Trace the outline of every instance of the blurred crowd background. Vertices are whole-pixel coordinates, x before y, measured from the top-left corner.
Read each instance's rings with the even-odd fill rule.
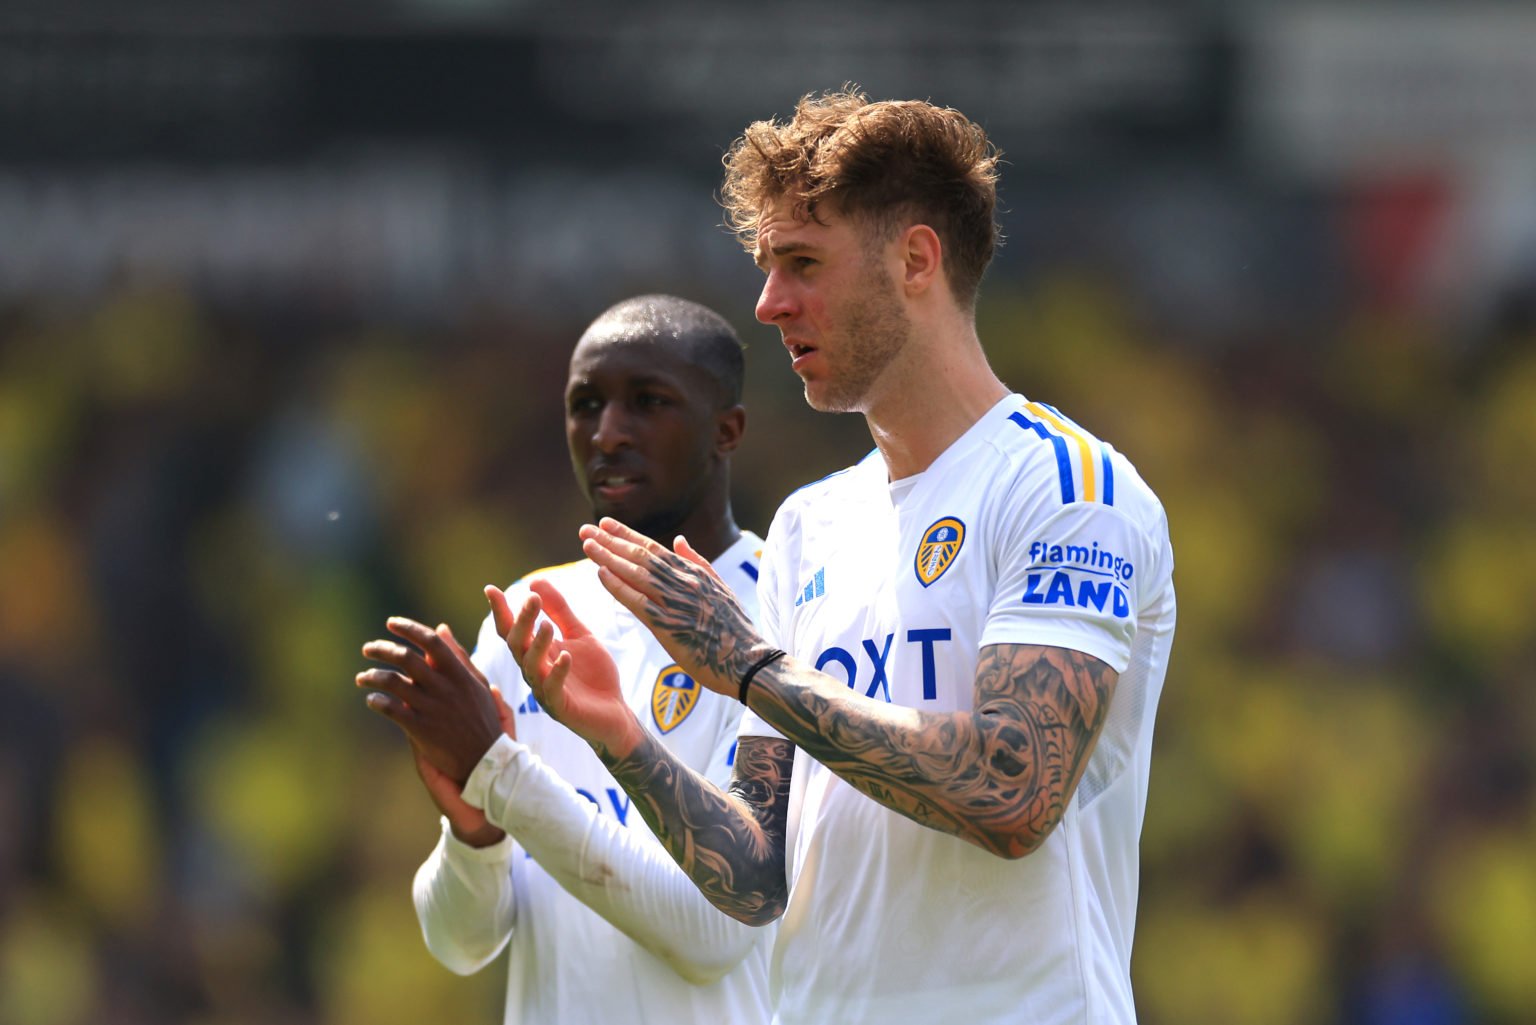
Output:
[[[1061,407],[1130,456],[1167,505],[1178,563],[1179,633],[1158,724],[1134,973],[1146,1025],[1500,1025],[1536,1021],[1536,15],[1521,5],[1038,5],[983,2],[729,5],[400,0],[390,5],[158,3],[82,5],[0,15],[0,1016],[4,1025],[364,1025],[500,1021],[502,970],[454,978],[422,946],[409,899],[410,877],[438,831],[401,739],[353,690],[360,649],[394,612],[447,623],[468,640],[485,612],[480,586],[574,557],[583,509],[563,446],[560,393],[568,349],[593,315],[628,294],[663,290],[716,305],[749,341],[749,432],[736,464],[738,518],[763,532],[780,497],[868,451],[861,420],[809,413],[773,331],[752,322],[759,275],[724,232],[713,199],[721,152],[749,119],[789,113],[799,94],[856,80],[877,97],[926,97],[977,117],[1004,151],[1004,247],[982,290],[981,337],[1007,384]]]

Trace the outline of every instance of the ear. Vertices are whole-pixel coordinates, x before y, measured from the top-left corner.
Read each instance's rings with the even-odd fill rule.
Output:
[[[935,231],[926,224],[915,224],[906,229],[898,239],[898,251],[903,263],[903,286],[907,295],[915,296],[930,289],[943,280],[942,258],[943,252],[941,240]]]
[[[745,428],[746,410],[742,405],[738,404],[716,413],[715,452],[722,455],[732,453],[739,445]]]

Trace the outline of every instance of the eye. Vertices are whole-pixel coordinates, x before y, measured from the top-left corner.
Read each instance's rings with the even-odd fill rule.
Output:
[[[568,412],[572,415],[580,415],[593,413],[599,410],[601,403],[596,397],[588,395],[573,395],[568,401]]]
[[[642,391],[636,397],[636,404],[643,408],[653,408],[667,405],[671,402],[667,397],[656,392],[646,391]]]

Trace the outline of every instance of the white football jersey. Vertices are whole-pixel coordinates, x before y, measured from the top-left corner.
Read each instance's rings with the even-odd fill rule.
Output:
[[[779,1022],[935,1022],[1126,1025],[1136,1020],[1128,975],[1138,886],[1138,848],[1148,781],[1152,727],[1174,629],[1173,562],[1163,507],[1124,457],[1051,407],[1012,395],[999,402],[922,473],[892,483],[879,453],[789,496],[772,523],[759,584],[763,627],[771,642],[874,699],[935,713],[971,709],[980,649],[1000,642],[1058,646],[1095,655],[1120,673],[1103,730],[1063,820],[1036,852],[1012,862],[908,819],[860,793],[800,750],[793,769],[787,856],[790,891],[770,969]],[[779,736],[750,711],[742,720],[741,736]]]
[[[510,942],[507,1023],[572,1022],[761,1022],[767,1019],[767,929],[745,959],[718,981],[696,986],[567,891],[520,843],[505,842],[510,850],[511,928],[495,942]],[[534,577],[551,581],[615,659],[629,704],[647,729],[687,765],[723,786],[729,780],[742,705],[706,690],[679,669],[648,630],[601,587],[594,564],[585,560],[532,573],[508,590],[514,610]],[[684,888],[692,889],[625,794],[583,739],[550,718],[538,705],[505,643],[487,617],[473,659],[516,711],[517,739],[596,808],[639,838]],[[755,587],[762,540],[746,533],[713,564],[751,616],[756,617]],[[470,872],[467,848],[455,869],[428,862],[424,873]],[[424,927],[449,930],[452,923],[428,921],[434,912],[418,896]],[[638,869],[604,865],[602,871],[620,876]],[[591,852],[561,851],[574,864]],[[669,912],[659,897],[655,915]],[[736,925],[711,908],[722,924]]]

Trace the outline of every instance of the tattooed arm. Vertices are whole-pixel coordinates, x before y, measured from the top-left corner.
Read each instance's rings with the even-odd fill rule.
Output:
[[[752,925],[765,925],[782,915],[786,902],[785,838],[793,746],[778,738],[744,737],[740,742],[728,794],[724,793],[680,762],[647,732],[629,754],[616,758],[599,750],[599,755],[668,852],[712,904],[732,917]]]
[[[930,714],[853,695],[840,681],[789,658],[776,662],[755,676],[748,699],[753,711],[864,794],[919,823],[960,837],[1006,859],[1021,857],[1037,849],[1060,820],[1103,725],[1118,673],[1099,659],[1070,649],[1003,643],[983,648],[974,683],[975,702],[972,711]],[[600,567],[600,577],[609,591],[647,624],[670,654],[705,687],[735,696],[745,670],[770,650],[709,568],[680,538],[674,553],[611,519],[582,529],[585,551]]]
[[[530,586],[531,595],[514,615],[500,589],[486,588],[495,620],[541,707],[588,742],[672,857],[711,903],[728,915],[752,925],[768,924],[782,913],[787,899],[784,851],[793,745],[776,738],[744,738],[740,741],[729,791],[724,792],[685,764],[641,726],[623,696],[613,659],[548,581],[536,580]],[[539,622],[540,611],[548,613],[548,621]],[[560,628],[557,640],[551,623]]]
[[[758,675],[750,692],[753,710],[851,785],[880,803],[924,825],[957,836],[1004,858],[1019,858],[1037,849],[1060,821],[1102,727],[1118,674],[1100,659],[1064,648],[1000,643],[983,648],[976,676],[973,711],[928,714],[855,696],[835,680],[798,663],[777,663]]]

